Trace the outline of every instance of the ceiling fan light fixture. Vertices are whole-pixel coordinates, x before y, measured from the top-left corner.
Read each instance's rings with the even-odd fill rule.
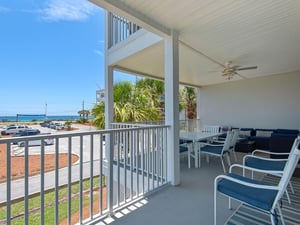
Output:
[[[229,61],[224,64],[224,70],[222,71],[222,75],[224,76],[226,80],[228,80],[232,79],[235,74],[238,74],[237,71],[246,70],[258,69],[257,68],[257,66],[242,67],[238,65],[233,65],[232,61]]]

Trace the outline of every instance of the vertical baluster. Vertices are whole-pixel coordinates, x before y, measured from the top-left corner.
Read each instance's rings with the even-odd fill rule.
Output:
[[[152,156],[151,160],[152,166],[151,165],[152,169],[152,189],[154,189],[155,185],[155,134],[153,129],[151,129],[151,148]]]
[[[168,159],[167,146],[167,128],[164,128],[164,133],[163,137],[165,138],[163,138],[164,148],[165,161],[164,165],[165,171],[164,179],[165,177],[165,182],[167,182],[168,178],[167,176],[168,172],[167,170],[168,166],[167,161],[168,163]]]
[[[156,168],[156,187],[159,187],[159,178],[160,180],[159,173],[159,165],[160,167],[159,160],[160,147],[159,144],[159,131],[157,127],[154,131],[155,133],[155,137],[156,153],[156,158],[155,162]]]
[[[90,208],[90,218],[93,219],[93,200],[94,202],[93,195],[93,190],[94,174],[94,137],[92,133],[90,136],[90,193],[90,204],[89,202]],[[101,191],[101,188],[100,189]]]
[[[29,165],[28,148],[28,140],[25,141],[24,152],[24,165],[25,163],[24,168],[24,188],[25,188],[24,195],[24,224],[27,225],[28,225],[29,217],[28,203],[29,199],[28,197],[29,185]]]
[[[45,147],[44,138],[42,138],[41,143],[41,147],[40,164],[40,184],[41,182],[40,191],[40,224],[44,224],[44,206],[45,208],[44,201],[44,178],[45,172],[44,167]]]
[[[140,166],[140,162],[139,145],[139,134],[140,130],[135,130],[135,147],[136,151],[135,149],[136,155],[136,195],[139,196],[139,182]]]
[[[68,225],[72,224],[71,223],[71,214],[72,216],[71,210],[72,192],[71,194],[72,182],[72,137],[68,137]]]
[[[79,189],[79,221],[81,225],[83,219],[83,217],[82,219],[83,213],[83,137],[84,136],[80,135],[80,168]]]
[[[121,150],[122,147],[120,143],[120,132],[116,132],[116,144],[117,148],[116,146],[117,154],[117,205],[120,206],[121,194],[121,187],[120,185],[121,181],[121,177],[120,173],[121,167],[120,155],[122,151]],[[123,162],[124,167],[125,166],[125,162]]]
[[[103,178],[102,180],[103,169],[102,165],[103,159],[103,136],[104,135],[100,134],[100,151],[99,168],[99,178],[100,176],[99,185],[100,185],[99,192],[99,199],[100,197],[99,205],[99,209],[100,215],[102,215],[103,207]]]
[[[130,151],[130,200],[134,199],[133,198],[133,177],[134,163],[133,165],[134,161],[133,148],[133,132],[131,129],[129,132],[129,146],[130,146],[128,150]]]
[[[144,186],[145,184],[145,178],[144,174],[145,170],[145,160],[144,162],[145,158],[144,156],[145,150],[144,152],[145,147],[144,149],[145,144],[144,139],[145,141],[145,134],[144,129],[142,129],[141,134],[141,164],[142,180],[142,194],[146,193],[145,192]]]
[[[147,183],[148,187],[147,188],[147,192],[149,192],[150,188],[150,164],[151,160],[150,155],[151,157],[150,153],[151,155],[150,150],[150,131],[151,130],[147,129],[147,145],[146,143],[147,149]]]
[[[7,143],[6,156],[6,176],[7,180],[6,187],[6,221],[7,225],[10,225],[11,223],[11,143]]]
[[[56,138],[55,141],[55,216],[55,224],[58,224],[59,222],[59,147],[58,149],[59,143],[59,138]]]
[[[124,142],[123,140],[124,145],[123,150],[123,154],[125,155],[124,168],[123,167],[124,175],[124,200],[126,203],[127,199],[127,167],[128,155],[127,151],[128,147],[128,131],[124,131],[124,138],[123,136]]]

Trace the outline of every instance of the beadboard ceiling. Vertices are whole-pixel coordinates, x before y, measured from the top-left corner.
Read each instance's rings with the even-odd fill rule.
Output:
[[[225,0],[218,1],[206,0],[186,0],[182,1],[172,0],[90,0],[101,7],[128,19],[140,25],[144,28],[161,36],[169,35],[172,30],[179,32],[180,82],[197,86],[202,86],[272,75],[300,71],[300,1],[294,0]],[[163,77],[164,71],[164,45],[162,41],[120,62],[117,66],[153,76]],[[240,71],[229,81],[222,76],[223,65],[228,61],[232,61],[234,65],[247,66],[259,66],[254,70]]]

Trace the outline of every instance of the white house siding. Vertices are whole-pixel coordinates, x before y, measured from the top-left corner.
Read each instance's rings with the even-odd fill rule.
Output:
[[[300,79],[300,72],[289,73],[245,80],[204,87],[200,91],[199,107],[201,122],[203,124],[218,124],[239,127],[268,128],[272,129],[281,128],[300,129]]]

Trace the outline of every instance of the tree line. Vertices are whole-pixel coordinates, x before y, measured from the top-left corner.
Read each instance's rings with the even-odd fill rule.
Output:
[[[125,81],[116,83],[113,88],[114,100],[114,122],[155,122],[164,120],[164,82],[162,81],[150,79],[147,78],[138,80],[135,84]],[[179,111],[185,110],[186,118],[191,119],[196,118],[196,99],[195,88],[185,86],[179,90]],[[97,104],[92,108],[91,113],[94,117],[93,122],[96,127],[100,129],[105,129],[105,111],[104,113],[105,105],[103,102]],[[84,115],[88,115],[90,112],[80,112]]]

